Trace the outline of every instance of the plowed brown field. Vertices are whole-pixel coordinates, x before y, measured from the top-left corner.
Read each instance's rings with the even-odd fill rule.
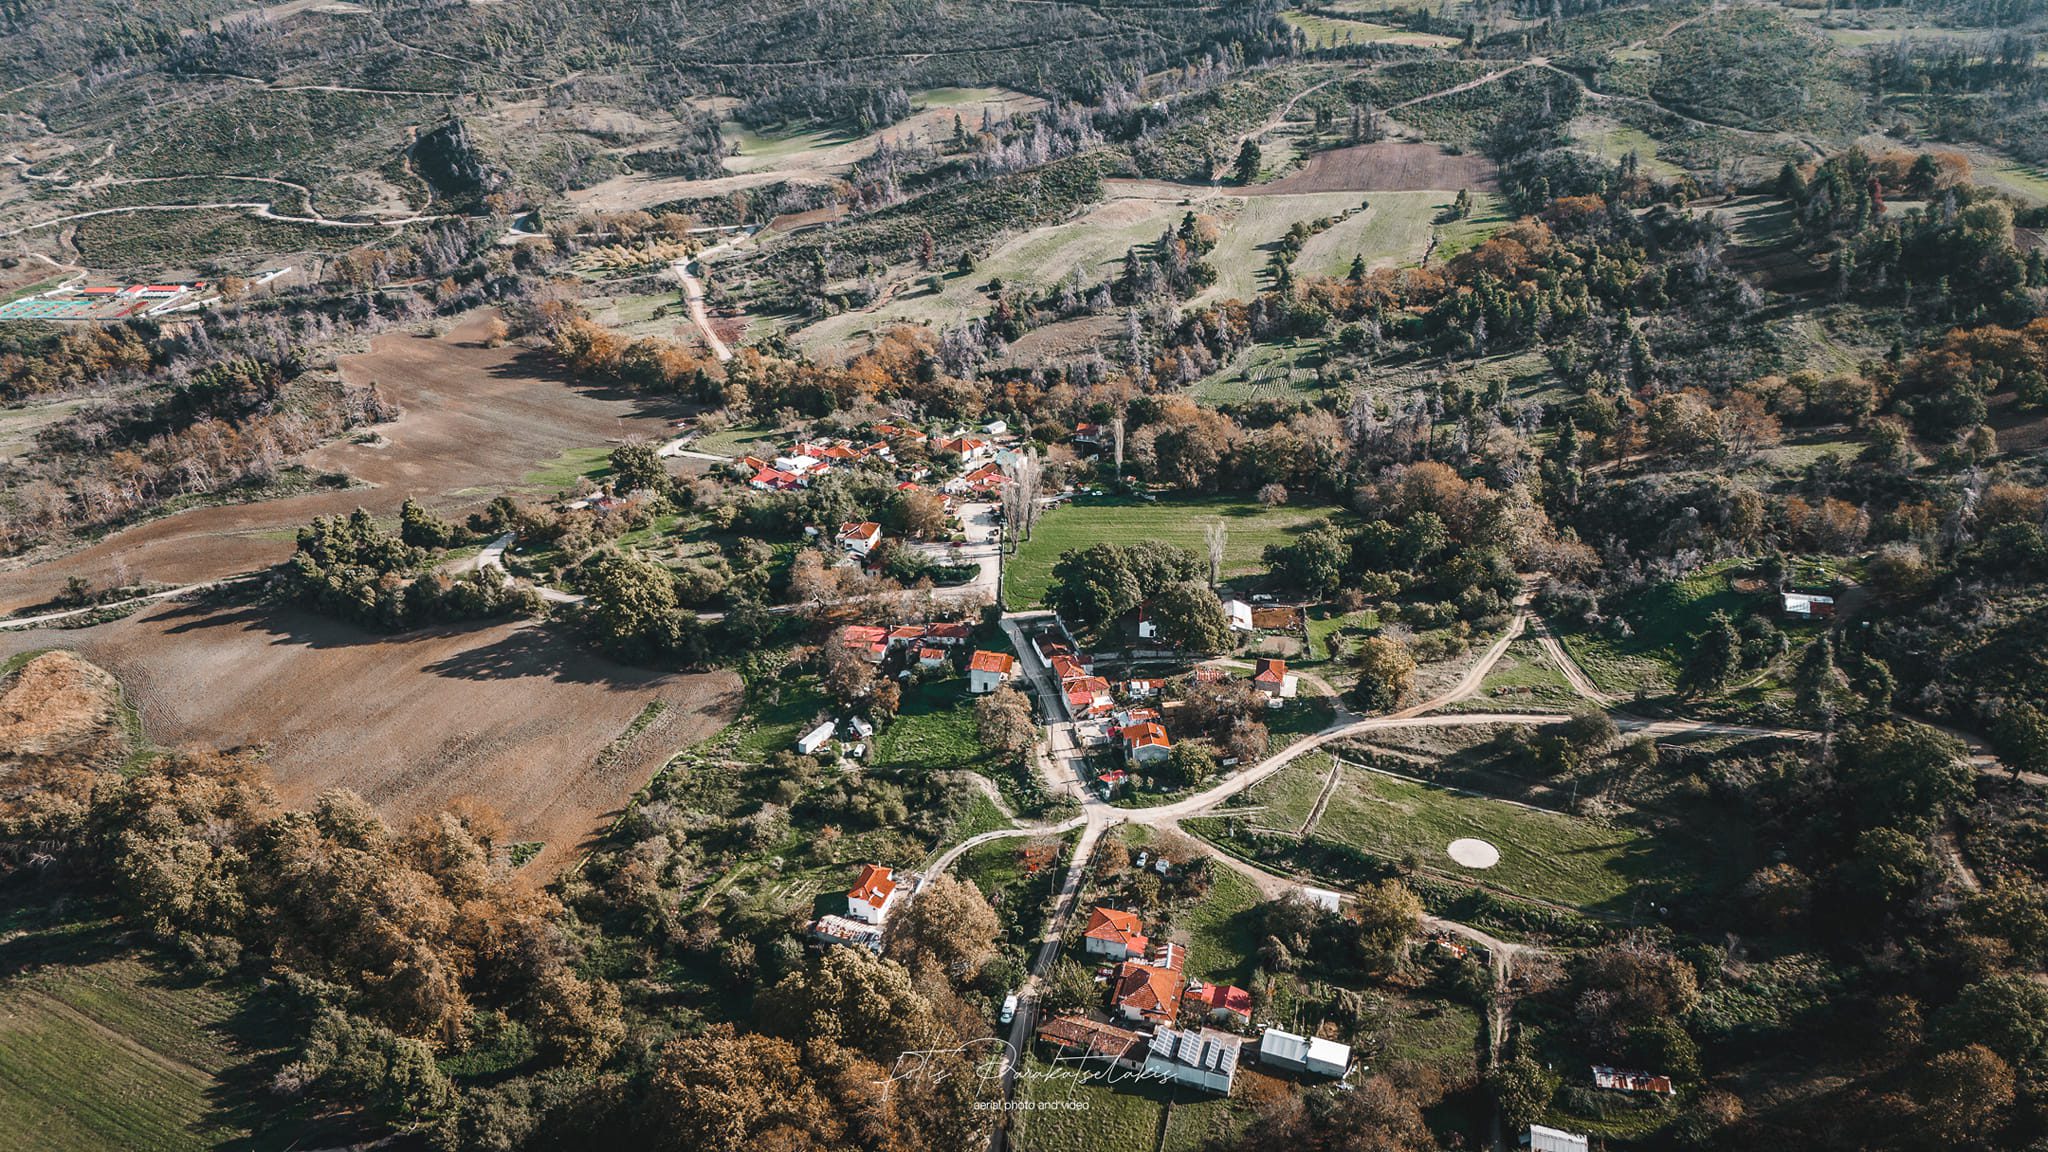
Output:
[[[0,615],[49,601],[75,573],[100,586],[152,581],[183,585],[279,563],[293,551],[291,530],[313,518],[363,508],[392,515],[408,495],[437,509],[448,513],[479,505],[538,466],[554,461],[569,449],[666,435],[669,419],[682,413],[672,400],[573,384],[555,375],[546,358],[511,346],[489,349],[480,342],[488,315],[479,312],[440,338],[399,333],[377,337],[368,353],[342,359],[341,370],[353,382],[378,384],[403,408],[399,420],[379,427],[377,445],[340,441],[306,455],[309,468],[350,474],[374,488],[318,492],[255,504],[199,508],[119,532],[85,549],[0,574]]]
[[[383,636],[294,610],[262,606],[172,603],[117,622],[80,630],[0,633],[0,656],[45,646],[71,649],[120,678],[151,739],[168,746],[264,746],[283,800],[301,805],[328,788],[352,788],[399,825],[462,796],[476,797],[505,815],[516,839],[546,842],[534,874],[551,875],[575,856],[673,751],[713,733],[737,713],[740,684],[734,674],[665,675],[617,666],[581,651],[546,626],[512,622]],[[602,756],[652,701],[668,708],[624,747]]]

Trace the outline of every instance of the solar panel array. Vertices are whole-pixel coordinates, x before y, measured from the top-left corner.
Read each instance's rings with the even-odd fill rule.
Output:
[[[1154,1032],[1150,1041],[1151,1051],[1162,1059],[1227,1075],[1233,1072],[1242,1045],[1236,1038],[1215,1034],[1206,1034],[1162,1028]]]

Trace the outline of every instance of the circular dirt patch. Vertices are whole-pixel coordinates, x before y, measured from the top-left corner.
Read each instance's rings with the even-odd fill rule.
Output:
[[[1491,868],[1499,862],[1500,854],[1497,848],[1484,840],[1465,838],[1454,841],[1447,846],[1447,853],[1453,861],[1464,867],[1475,869]]]

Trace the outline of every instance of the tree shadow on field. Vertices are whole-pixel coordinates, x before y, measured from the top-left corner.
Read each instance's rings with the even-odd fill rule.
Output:
[[[508,617],[437,625],[398,633],[384,633],[289,606],[257,603],[237,605],[180,604],[150,617],[166,636],[192,635],[222,629],[272,637],[268,643],[324,651],[370,647],[389,649],[394,663],[408,659],[407,650],[427,647],[420,670],[436,676],[476,680],[548,680],[560,683],[605,685],[624,690],[640,689],[659,681],[668,673],[614,664],[579,648],[559,627]],[[471,643],[450,653],[450,641]]]
[[[605,684],[622,689],[643,688],[664,678],[665,672],[614,664],[574,646],[568,638],[549,626],[535,626],[517,629],[493,642],[462,651],[425,666],[425,671],[441,676],[475,680],[514,680],[541,677],[564,683]]]
[[[495,379],[521,381],[539,380],[557,384],[588,399],[628,406],[630,412],[620,413],[621,418],[657,419],[671,421],[701,413],[706,405],[687,402],[674,394],[640,391],[621,384],[578,379],[572,376],[552,352],[528,349],[483,370],[484,374]]]

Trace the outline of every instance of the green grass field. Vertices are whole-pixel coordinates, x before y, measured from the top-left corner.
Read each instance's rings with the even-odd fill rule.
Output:
[[[1459,42],[1453,37],[1409,31],[1371,22],[1304,12],[1286,12],[1282,17],[1288,24],[1302,31],[1309,39],[1311,47],[1334,47],[1378,41],[1439,47],[1453,46]]]
[[[948,274],[936,295],[921,284],[907,288],[878,308],[831,316],[794,332],[795,338],[809,350],[854,343],[896,324],[956,324],[985,314],[991,305],[982,288],[994,279],[1008,286],[1051,287],[1077,268],[1087,284],[1099,283],[1117,272],[1127,248],[1152,244],[1189,209],[1172,197],[1134,195],[1118,197],[1096,206],[1075,220],[1033,230],[1010,238],[977,263],[971,275]],[[915,269],[898,269],[900,275],[910,276]]]
[[[1639,863],[1647,849],[1643,837],[1634,832],[1347,767],[1314,834],[1321,838],[1340,841],[1392,860],[1413,853],[1430,869],[1486,882],[1510,893],[1595,909],[1623,897],[1642,876]],[[1450,841],[1467,837],[1486,840],[1501,851],[1500,863],[1484,871],[1463,869],[1444,853]]]
[[[692,449],[712,454],[733,456],[773,454],[777,448],[791,438],[788,433],[768,422],[748,425],[740,425],[703,435],[690,445]]]
[[[1604,117],[1582,116],[1571,124],[1572,139],[1577,143],[1610,161],[1618,161],[1632,151],[1636,154],[1643,171],[1659,177],[1672,178],[1682,174],[1683,167],[1658,158],[1659,143],[1655,138],[1637,128],[1624,125]]]
[[[878,767],[927,771],[974,767],[983,757],[974,710],[966,692],[967,678],[953,674],[941,680],[925,682],[905,689],[897,717],[876,735],[876,763]]]
[[[1134,1081],[1112,1085],[1081,1077],[1076,1066],[1051,1064],[1034,1052],[1028,1055],[1018,1075],[1018,1097],[1029,1105],[1018,1117],[1015,1143],[1028,1152],[1124,1152],[1154,1148],[1166,1093],[1157,1083]]]
[[[1473,195],[1473,211],[1466,218],[1438,225],[1434,221],[1455,201],[1457,189],[1442,191],[1346,193],[1351,208],[1360,200],[1368,201],[1371,207],[1309,239],[1293,266],[1298,274],[1341,276],[1347,272],[1354,258],[1362,256],[1369,268],[1402,267],[1417,264],[1427,249],[1433,227],[1441,236],[1433,260],[1443,260],[1475,246],[1510,222],[1496,196],[1484,192]]]
[[[1292,399],[1313,400],[1327,390],[1315,374],[1314,362],[1320,357],[1325,340],[1301,339],[1278,343],[1258,343],[1247,346],[1238,356],[1191,385],[1187,393],[1199,402],[1212,405],[1248,402],[1263,399]]]
[[[1690,655],[1692,635],[1703,628],[1712,612],[1724,611],[1737,618],[1758,603],[1758,597],[1736,592],[1729,584],[1728,573],[1735,563],[1726,560],[1680,580],[1653,585],[1627,596],[1617,610],[1633,631],[1627,639],[1584,630],[1559,630],[1559,637],[1575,660],[1602,691],[1617,696],[1628,696],[1640,690],[1655,694],[1671,690],[1684,660]]]
[[[1378,629],[1379,623],[1377,612],[1371,609],[1345,614],[1335,614],[1323,607],[1310,610],[1307,625],[1311,658],[1315,660],[1332,660],[1340,658],[1354,635],[1362,636]]]
[[[1211,863],[1212,885],[1208,895],[1194,908],[1180,915],[1177,922],[1187,931],[1189,939],[1186,973],[1191,979],[1244,985],[1251,980],[1256,961],[1257,942],[1251,921],[1251,911],[1260,901],[1260,895],[1250,882],[1224,866]]]
[[[312,1131],[280,1101],[262,1101],[252,1095],[268,1075],[282,1038],[239,990],[173,979],[118,946],[102,926],[87,924],[18,936],[9,941],[11,968],[21,972],[0,983],[0,1152],[111,1152],[116,1149],[284,1148],[311,1137],[310,1148],[345,1142]]]
[[[759,763],[775,752],[793,748],[796,740],[814,725],[830,703],[815,675],[805,675],[776,685],[774,699],[759,701],[757,707],[752,707],[735,744],[735,755]]]
[[[1513,642],[1498,664],[1488,674],[1477,693],[1451,706],[1449,711],[1499,711],[1569,712],[1585,704],[1561,673],[1550,663],[1536,639],[1522,638]]]
[[[612,449],[607,445],[567,450],[555,459],[523,475],[520,481],[522,487],[551,493],[572,487],[580,477],[600,480],[611,472],[609,458]]]
[[[1062,553],[1101,542],[1126,543],[1141,539],[1163,540],[1206,556],[1205,526],[1219,518],[1229,529],[1223,571],[1226,578],[1265,572],[1262,554],[1266,545],[1283,542],[1334,516],[1349,515],[1328,505],[1298,504],[1267,508],[1246,497],[1221,496],[1185,498],[1165,497],[1154,503],[1126,497],[1080,498],[1044,516],[1032,536],[1007,562],[1004,579],[1008,604],[1019,609],[1038,605],[1052,581],[1052,569]]]
[[[1507,893],[1595,910],[1613,910],[1640,884],[1661,880],[1679,863],[1663,846],[1635,831],[1380,774],[1348,764],[1310,839],[1347,845],[1384,860],[1397,861],[1412,853],[1430,873],[1486,883]],[[1321,757],[1306,757],[1252,789],[1234,808],[1264,808],[1244,814],[1242,824],[1255,828],[1294,830],[1305,820],[1326,778]],[[1500,849],[1501,859],[1492,869],[1466,869],[1451,861],[1445,850],[1451,841],[1467,837],[1483,839]]]
[[[1374,1039],[1387,1059],[1407,1062],[1431,1068],[1450,1082],[1460,1082],[1478,1074],[1478,1045],[1484,1027],[1478,1011],[1467,1004],[1445,1000],[1390,994],[1383,1001],[1383,1011],[1375,1015]]]
[[[1215,207],[1223,233],[1207,260],[1218,272],[1217,282],[1193,301],[1194,305],[1229,299],[1248,300],[1269,286],[1268,266],[1271,246],[1296,222],[1336,216],[1377,194],[1338,192],[1269,195],[1233,198],[1236,210],[1227,214]]]

